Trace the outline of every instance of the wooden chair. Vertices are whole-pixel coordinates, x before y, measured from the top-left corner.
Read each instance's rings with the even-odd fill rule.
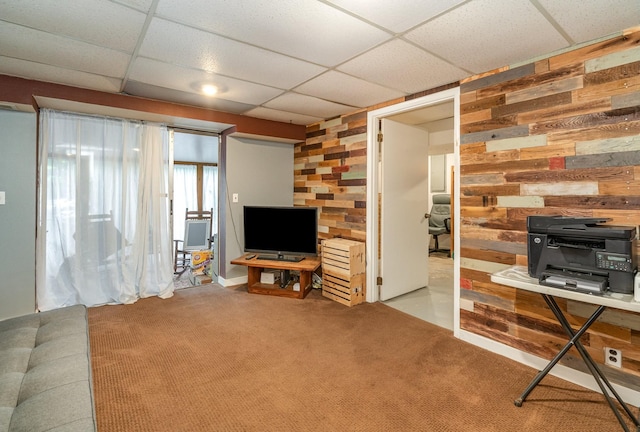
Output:
[[[189,265],[192,251],[207,249],[211,249],[212,241],[213,208],[204,211],[192,210],[191,211],[187,208],[185,214],[185,231],[184,240],[174,240],[174,273],[181,274],[185,272]]]

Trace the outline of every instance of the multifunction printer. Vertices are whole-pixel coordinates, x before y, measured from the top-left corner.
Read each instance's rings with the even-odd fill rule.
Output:
[[[538,279],[540,284],[582,292],[600,295],[608,291],[615,293],[632,294],[634,290],[634,278],[637,272],[636,249],[637,227],[606,225],[608,218],[592,218],[557,216],[528,216],[527,221],[528,239],[527,243],[528,261],[528,272],[530,276]]]

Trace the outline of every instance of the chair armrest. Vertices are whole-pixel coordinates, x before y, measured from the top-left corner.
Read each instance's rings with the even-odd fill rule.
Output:
[[[445,219],[444,220],[445,227],[448,233],[452,232],[451,231],[451,217],[449,217]]]

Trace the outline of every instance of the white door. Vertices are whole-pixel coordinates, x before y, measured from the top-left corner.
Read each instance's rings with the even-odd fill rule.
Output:
[[[387,119],[382,119],[383,141],[381,155],[381,191],[382,195],[381,220],[381,251],[380,274],[384,281],[380,288],[380,300],[384,301],[428,285],[428,254],[429,244],[428,219],[424,217],[428,210],[428,132],[419,128]]]

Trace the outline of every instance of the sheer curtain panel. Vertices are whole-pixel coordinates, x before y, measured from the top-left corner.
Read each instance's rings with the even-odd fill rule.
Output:
[[[172,259],[168,209],[168,132],[164,126],[125,120],[42,110],[40,116],[39,171],[40,181],[37,235],[37,298],[39,310],[48,310],[74,304],[95,305],[114,303],[131,303],[142,297],[155,296],[166,298],[173,295]]]
[[[174,185],[173,205],[174,215],[173,226],[174,232],[172,237],[176,240],[184,240],[185,220],[185,213],[187,208],[194,210],[198,210],[197,184],[197,167],[194,165],[174,164]]]
[[[213,216],[211,237],[212,236],[217,233],[218,221],[218,211],[217,206],[218,200],[217,196],[218,184],[218,167],[216,166],[205,165],[203,168],[203,209],[209,209],[213,208]]]

